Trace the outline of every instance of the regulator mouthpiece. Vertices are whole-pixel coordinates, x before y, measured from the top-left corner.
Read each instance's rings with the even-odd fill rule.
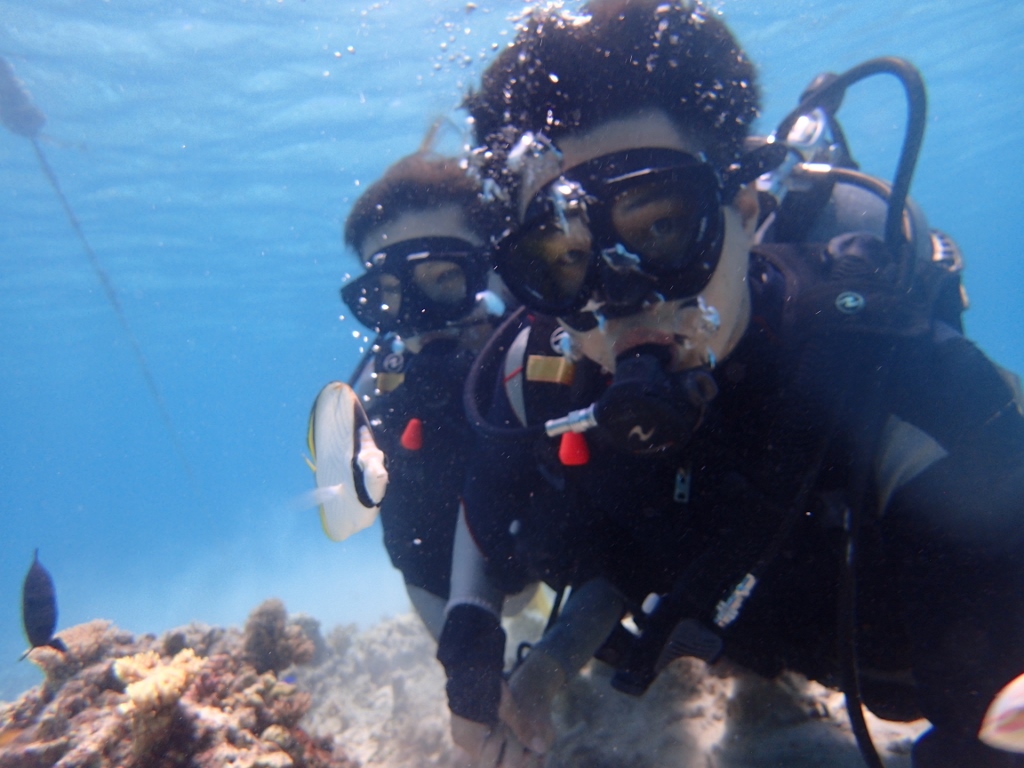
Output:
[[[709,372],[702,367],[673,374],[668,371],[669,353],[666,348],[653,345],[631,350],[618,358],[613,383],[596,405],[595,415],[599,425],[614,445],[624,452],[635,454],[660,453],[684,447],[700,423],[706,406],[717,393],[717,387]]]
[[[670,359],[669,350],[662,346],[652,345],[631,350],[617,358],[613,382],[600,399],[589,406],[545,423],[545,433],[552,438],[570,432],[581,433],[595,428],[599,429],[605,441],[617,450],[637,455],[655,454],[683,448],[699,426],[707,406],[717,394],[717,386],[707,366],[672,374],[667,369]]]

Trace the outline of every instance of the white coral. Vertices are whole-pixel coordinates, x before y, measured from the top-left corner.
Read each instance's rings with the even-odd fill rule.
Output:
[[[117,708],[123,714],[131,717],[133,753],[137,756],[145,755],[166,736],[172,724],[177,704],[203,663],[189,647],[181,651],[168,662],[164,662],[154,650],[118,659],[114,663],[114,674],[127,685],[125,692],[129,699]]]

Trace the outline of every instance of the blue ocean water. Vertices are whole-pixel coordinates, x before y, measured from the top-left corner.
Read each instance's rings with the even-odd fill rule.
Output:
[[[192,620],[237,625],[260,600],[274,595],[330,624],[367,622],[408,609],[400,578],[387,562],[376,527],[342,544],[328,542],[313,511],[298,511],[293,501],[313,483],[303,460],[308,406],[323,383],[348,376],[365,342],[362,328],[342,315],[336,287],[355,263],[340,244],[340,227],[351,203],[393,160],[415,150],[434,119],[448,119],[439,148],[456,151],[464,140],[464,118],[455,111],[461,96],[511,34],[520,2],[427,0],[356,3],[338,0],[7,0],[0,15],[0,50],[48,118],[41,145],[92,247],[109,276],[162,395],[175,435],[172,439],[117,318],[27,140],[0,129],[0,699],[12,697],[38,678],[29,663],[14,663],[25,645],[20,626],[20,587],[35,546],[56,580],[62,627],[101,616],[135,632],[157,632]],[[1024,231],[1020,227],[1024,149],[1018,120],[1024,112],[1024,6],[1014,0],[834,3],[830,0],[725,0],[716,4],[760,67],[766,132],[788,111],[812,76],[882,54],[904,55],[923,71],[931,95],[928,128],[912,191],[932,223],[957,239],[967,259],[968,331],[998,362],[1023,372]],[[890,176],[901,139],[905,109],[895,80],[878,78],[852,90],[840,114],[856,156],[866,171]]]

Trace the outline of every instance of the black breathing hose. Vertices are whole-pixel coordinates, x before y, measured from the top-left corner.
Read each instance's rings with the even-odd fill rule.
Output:
[[[371,344],[367,348],[360,358],[359,362],[355,367],[347,382],[349,386],[354,388],[357,384],[359,378],[369,361],[377,354],[384,339],[384,334],[378,333]]]
[[[478,355],[471,368],[466,380],[463,392],[464,400],[464,409],[468,422],[473,429],[486,437],[507,440],[516,440],[538,436],[544,432],[543,425],[515,427],[511,426],[500,426],[493,424],[486,418],[481,409],[481,401],[489,403],[497,377],[498,371],[505,357],[500,348],[503,344],[507,344],[510,331],[517,326],[527,308],[521,306],[510,315],[490,337]],[[488,388],[485,392],[481,392],[481,385]]]
[[[926,123],[927,99],[923,81],[917,69],[906,60],[895,57],[880,57],[865,62],[832,79],[824,79],[819,87],[812,87],[794,110],[787,115],[774,134],[783,142],[798,119],[819,107],[832,111],[838,109],[845,91],[853,84],[871,76],[888,73],[896,77],[904,87],[907,99],[908,113],[903,144],[890,192],[885,227],[885,242],[894,255],[900,255],[906,242],[902,232],[904,210],[913,174],[922,143]],[[913,259],[907,258],[900,280],[907,289],[913,272]]]

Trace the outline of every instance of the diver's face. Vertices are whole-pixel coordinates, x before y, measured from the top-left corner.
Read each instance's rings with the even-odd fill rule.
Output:
[[[470,230],[460,206],[448,205],[434,209],[409,211],[371,231],[361,244],[360,255],[364,262],[387,246],[413,239],[443,237],[458,238],[478,247],[483,244],[480,238]],[[467,290],[465,272],[454,263],[443,261],[427,261],[412,268],[410,278],[430,300],[443,304],[455,304],[463,301]],[[382,306],[387,306],[386,313],[397,318],[401,307],[402,289],[398,276],[384,274],[380,280]]]
[[[724,211],[724,234],[721,256],[711,277],[698,296],[698,307],[691,298],[641,304],[634,313],[602,319],[597,327],[583,332],[563,322],[576,350],[614,373],[616,359],[633,347],[654,344],[669,348],[672,370],[681,370],[727,357],[743,334],[751,314],[747,277],[748,259],[757,217],[756,193],[743,189]],[[589,161],[623,151],[650,148],[671,149],[697,156],[703,148],[682,133],[664,113],[654,110],[607,122],[589,131],[561,138],[556,144],[562,155],[559,168],[529,175],[521,191],[519,217],[524,218],[528,202],[564,172]],[[616,200],[611,209],[612,224],[619,234],[640,244],[631,248],[672,263],[674,244],[684,241],[672,223],[681,219],[675,208],[679,196],[641,194]],[[571,280],[574,269],[582,273],[590,256],[592,236],[583,217],[568,216],[560,237],[580,243],[578,248],[551,242],[559,258],[558,283],[577,286],[583,279]]]

